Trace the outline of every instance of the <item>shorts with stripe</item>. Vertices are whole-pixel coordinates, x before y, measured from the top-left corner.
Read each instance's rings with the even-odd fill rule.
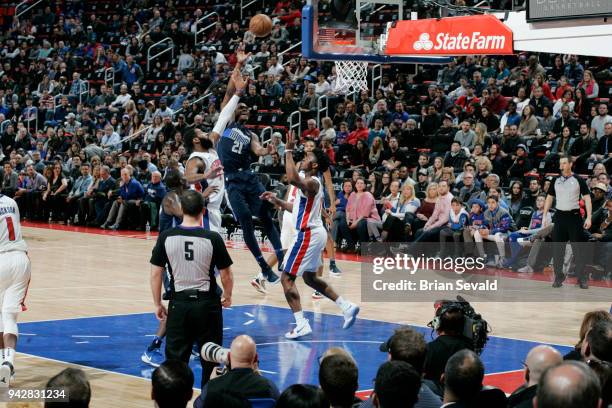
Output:
[[[286,210],[283,214],[281,226],[280,236],[281,244],[281,248],[286,250],[290,249],[295,239],[297,232],[294,226],[293,222],[293,218],[291,213]]]
[[[0,304],[2,313],[16,313],[26,310],[25,302],[31,275],[31,266],[29,257],[24,251],[9,251],[0,253]]]
[[[206,208],[203,215],[202,220],[202,227],[208,230],[220,233],[222,225],[222,219],[220,210],[216,208]]]
[[[300,276],[305,272],[315,272],[322,265],[322,255],[327,239],[327,231],[322,226],[310,229],[299,230],[285,257],[283,271],[294,277]]]

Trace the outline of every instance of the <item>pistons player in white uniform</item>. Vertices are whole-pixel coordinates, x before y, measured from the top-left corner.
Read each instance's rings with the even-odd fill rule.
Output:
[[[213,144],[206,133],[197,128],[186,132],[185,143],[191,152],[186,165],[185,177],[191,188],[203,193],[207,188],[206,209],[202,219],[203,227],[216,232],[220,232],[222,221],[220,207],[222,203],[225,192],[225,186],[223,176],[223,167],[216,152],[213,148]],[[202,186],[204,181],[207,187]]]
[[[306,284],[336,303],[342,311],[344,318],[343,328],[348,330],[353,324],[359,311],[359,307],[338,295],[327,283],[316,274],[322,262],[321,254],[326,244],[327,238],[327,233],[322,220],[323,199],[324,195],[322,183],[316,175],[325,171],[328,165],[328,159],[324,152],[317,148],[306,154],[300,165],[300,169],[305,175],[300,175],[293,160],[292,152],[295,144],[293,135],[290,131],[287,137],[285,161],[286,165],[287,181],[293,186],[297,187],[296,199],[292,204],[287,201],[277,198],[273,192],[265,192],[260,197],[292,213],[292,223],[297,233],[288,249],[282,269],[281,283],[288,303],[294,315],[296,326],[284,336],[289,339],[294,339],[308,335],[312,332],[309,322],[303,315],[299,293],[294,280],[301,275]]]
[[[19,312],[26,310],[24,303],[30,279],[31,271],[30,261],[27,252],[27,246],[21,233],[19,209],[15,201],[7,196],[0,194],[0,300],[1,310],[0,323],[0,347],[1,351],[0,372],[0,387],[8,387],[14,374],[14,357],[18,334],[17,317]]]

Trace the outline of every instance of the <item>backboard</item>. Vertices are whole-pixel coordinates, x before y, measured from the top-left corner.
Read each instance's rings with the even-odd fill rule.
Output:
[[[302,53],[307,59],[334,61],[345,60],[365,61],[374,63],[427,64],[444,64],[451,61],[451,57],[430,56],[384,55],[380,50],[379,43],[384,36],[388,23],[404,19],[403,0],[308,0],[302,11]]]

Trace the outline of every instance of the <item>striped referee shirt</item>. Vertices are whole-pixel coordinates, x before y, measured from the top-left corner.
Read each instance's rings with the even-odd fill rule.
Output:
[[[214,274],[215,266],[220,270],[230,267],[232,262],[224,242],[218,233],[198,227],[184,227],[180,225],[163,232],[159,235],[151,257],[150,263],[160,267],[166,266],[171,276],[171,284],[174,291],[178,292],[186,290],[211,291],[215,292],[217,286]]]
[[[585,180],[573,174],[568,177],[560,175],[554,180],[550,186],[548,194],[556,198],[556,209],[562,211],[572,211],[580,208],[579,201],[581,197],[589,194],[589,189]]]

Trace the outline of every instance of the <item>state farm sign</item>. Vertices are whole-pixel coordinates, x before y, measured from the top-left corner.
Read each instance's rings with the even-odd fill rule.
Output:
[[[387,55],[462,55],[485,54],[501,55],[513,53],[513,40],[512,31],[494,16],[488,15],[451,17],[442,19],[404,20],[393,24],[388,30],[384,52]]]

